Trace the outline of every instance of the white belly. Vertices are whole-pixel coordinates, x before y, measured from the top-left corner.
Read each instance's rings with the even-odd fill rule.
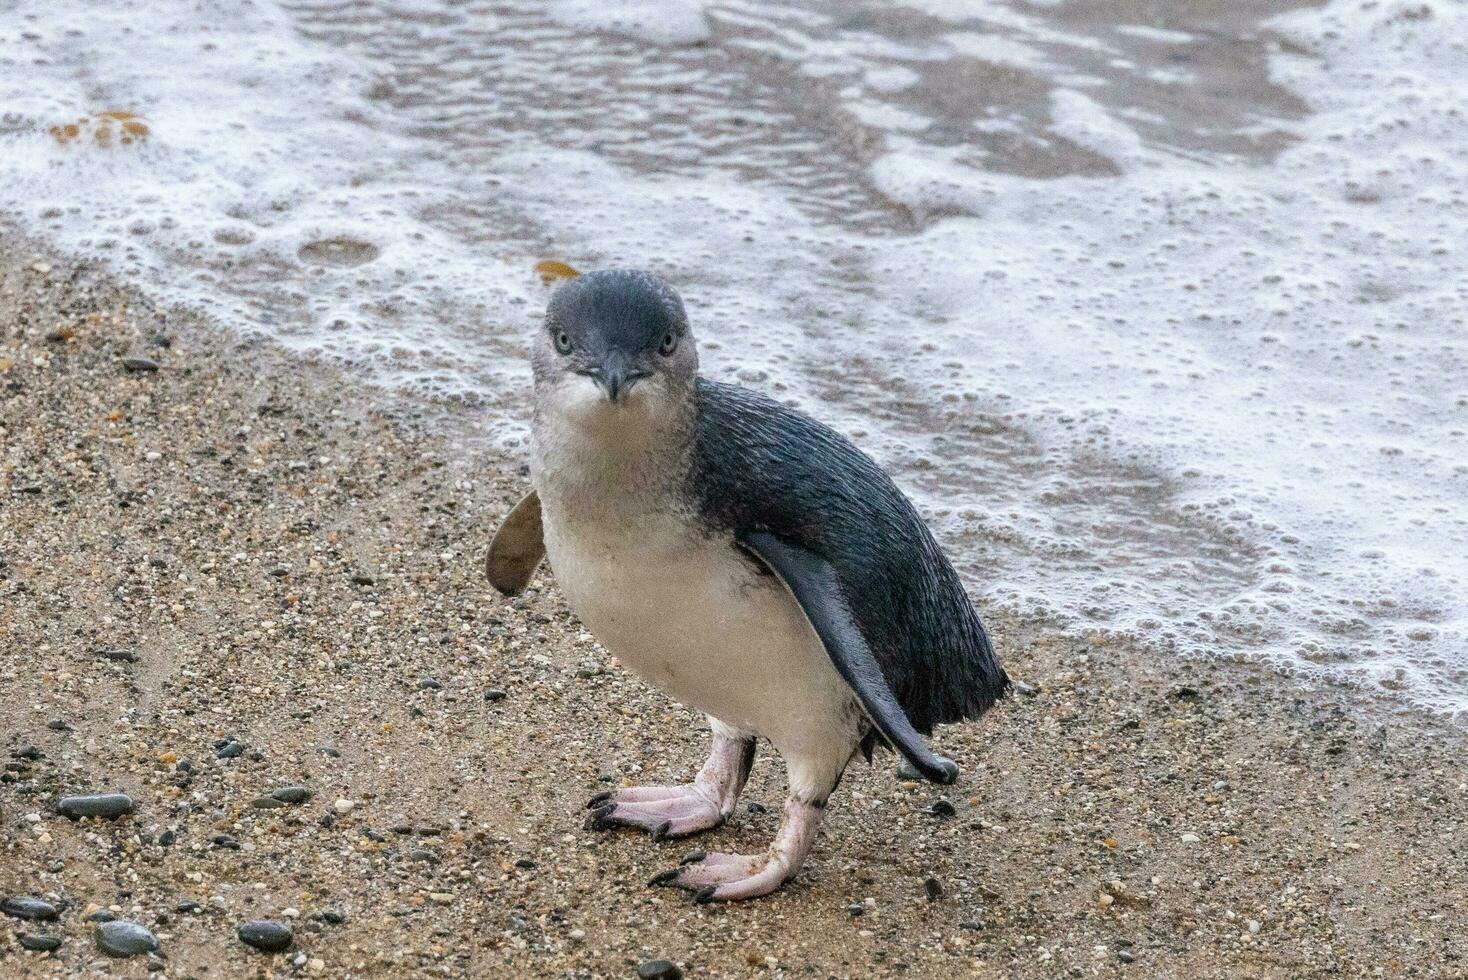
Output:
[[[728,540],[699,535],[676,517],[659,513],[611,520],[574,520],[542,493],[547,554],[556,577],[574,611],[612,655],[668,694],[734,727],[768,738],[782,754],[829,756],[852,750],[857,733],[853,694],[838,675],[796,601],[775,577],[761,574]]]

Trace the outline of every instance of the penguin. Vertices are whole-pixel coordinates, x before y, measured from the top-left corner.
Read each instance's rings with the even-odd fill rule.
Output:
[[[487,577],[504,594],[519,593],[546,557],[571,609],[610,653],[652,685],[707,715],[713,739],[708,759],[690,784],[622,788],[591,799],[588,828],[641,827],[659,841],[719,828],[734,812],[762,739],[784,758],[789,788],[778,833],[762,855],[700,852],[650,882],[689,889],[698,902],[744,900],[772,893],[802,868],[831,795],[851,760],[881,747],[893,748],[927,780],[952,784],[959,769],[924,743],[936,725],[978,718],[1011,686],[955,571],[912,504],[878,465],[835,430],[760,393],[700,377],[696,346],[680,296],[649,272],[609,269],[569,279],[553,293],[532,344],[534,399],[531,448],[532,491],[512,509],[491,542]]]

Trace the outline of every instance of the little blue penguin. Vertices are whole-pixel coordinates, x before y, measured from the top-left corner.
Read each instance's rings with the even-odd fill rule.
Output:
[[[952,566],[910,502],[872,460],[834,430],[759,393],[699,377],[696,346],[680,297],[661,279],[641,271],[607,270],[572,278],[554,292],[533,342],[532,492],[513,508],[491,544],[486,570],[493,585],[509,595],[524,589],[544,556],[573,611],[606,649],[645,680],[708,716],[713,740],[708,760],[690,784],[625,788],[592,799],[589,827],[643,827],[657,839],[682,837],[719,826],[731,816],[752,767],[758,738],[773,746],[786,763],[789,793],[775,840],[763,855],[704,853],[652,879],[691,890],[700,902],[746,899],[771,893],[798,871],[808,854],[827,802],[850,761],[880,745],[896,750],[925,778],[946,785],[958,777],[956,764],[935,754],[922,739],[937,724],[976,718],[1003,696],[1010,684]]]

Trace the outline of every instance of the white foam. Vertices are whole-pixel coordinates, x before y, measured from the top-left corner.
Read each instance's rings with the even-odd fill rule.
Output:
[[[685,45],[701,43],[708,40],[710,33],[705,4],[696,0],[558,0],[550,6],[551,15],[562,24],[590,30],[620,33],[662,45]]]
[[[1437,1],[1304,9],[1273,24],[1301,54],[1271,53],[1270,72],[1311,108],[1303,120],[1280,119],[1285,102],[1214,102],[1205,59],[1173,68],[1167,49],[1209,50],[1203,34],[1112,24],[1087,34],[1066,5],[908,0],[900,32],[814,4],[633,2],[500,5],[493,17],[455,6],[215,5],[178,0],[75,10],[35,0],[0,18],[0,138],[7,168],[0,205],[26,227],[240,327],[365,366],[380,381],[493,400],[498,420],[523,411],[522,337],[544,297],[529,271],[536,259],[653,267],[678,283],[698,328],[708,371],[789,397],[861,438],[923,503],[981,600],[1202,654],[1243,654],[1323,677],[1383,684],[1436,711],[1468,709],[1468,350],[1463,321],[1468,289],[1468,161],[1458,95],[1468,68],[1464,8]],[[45,126],[109,108],[141,113],[152,131],[129,148],[56,142]],[[1004,149],[1070,166],[1049,180],[980,168]],[[1264,79],[1235,83],[1251,100],[1273,98]],[[1001,66],[954,98],[979,62]],[[1149,104],[1145,80],[1173,88]]]

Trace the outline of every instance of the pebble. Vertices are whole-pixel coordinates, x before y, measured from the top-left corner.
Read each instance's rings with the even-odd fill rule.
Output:
[[[290,947],[293,941],[293,935],[289,926],[283,923],[271,920],[253,920],[238,926],[237,935],[241,942],[254,948],[271,953],[283,952]]]
[[[924,888],[927,899],[931,902],[936,901],[942,897],[944,893],[944,889],[940,880],[932,875],[924,879]]]
[[[223,759],[228,759],[235,758],[243,754],[246,748],[245,744],[234,739],[227,739],[216,750],[216,758]]]
[[[340,925],[346,922],[346,917],[343,913],[333,910],[322,910],[312,917],[332,925]]]
[[[1181,835],[1180,840],[1184,843],[1199,843],[1201,840],[1200,836],[1195,833],[1188,832]]]
[[[59,911],[53,904],[33,896],[12,896],[0,903],[0,912],[13,917],[33,921],[47,921],[56,919]]]
[[[355,802],[349,799],[341,798],[335,801],[334,806],[335,811],[339,814],[345,815],[351,813],[356,806]]]
[[[433,678],[424,678],[419,681],[419,688],[427,690],[438,690],[442,688],[441,682]]]
[[[129,795],[118,793],[110,794],[89,794],[64,797],[57,803],[57,812],[72,819],[77,819],[85,817],[116,818],[132,812],[135,803]]]
[[[1018,694],[1026,698],[1032,698],[1037,696],[1041,690],[1039,686],[1016,680],[1012,680],[1011,685],[1014,691]]]
[[[122,920],[115,920],[97,924],[94,930],[94,941],[100,950],[110,956],[122,958],[153,952],[158,948],[159,944],[153,933],[139,924]]]
[[[861,917],[865,912],[865,906],[859,903],[852,903],[846,907],[847,914],[852,917]]]
[[[1128,949],[1122,949],[1117,952],[1118,961],[1119,960],[1124,963],[1132,963],[1136,959],[1135,954]]]
[[[640,980],[680,980],[684,975],[682,969],[672,962],[664,959],[643,961],[637,968],[637,975]]]
[[[485,701],[493,703],[505,700],[508,696],[506,691],[496,688],[485,690],[484,697]]]
[[[924,811],[929,815],[940,818],[948,818],[956,816],[957,812],[956,808],[952,802],[945,798],[939,798],[931,803]]]
[[[160,366],[158,362],[150,358],[139,356],[131,356],[123,359],[123,366],[127,371],[135,373],[142,372],[150,373],[158,371]]]
[[[433,892],[429,894],[430,900],[439,905],[446,906],[452,903],[455,897],[452,893],[440,892]]]
[[[251,806],[257,809],[274,809],[287,807],[288,803],[271,796],[263,796],[252,801]]]
[[[139,656],[135,650],[120,648],[106,648],[98,651],[97,656],[108,660],[122,662],[133,663],[139,661]]]
[[[116,915],[110,911],[105,909],[100,909],[91,913],[85,917],[85,921],[96,923],[110,922],[116,920]]]
[[[286,786],[275,789],[270,793],[270,797],[283,803],[296,804],[308,801],[313,795],[312,791],[304,786]]]
[[[19,940],[20,945],[27,950],[41,952],[49,952],[58,949],[62,943],[61,938],[56,936],[28,934],[20,934]]]

